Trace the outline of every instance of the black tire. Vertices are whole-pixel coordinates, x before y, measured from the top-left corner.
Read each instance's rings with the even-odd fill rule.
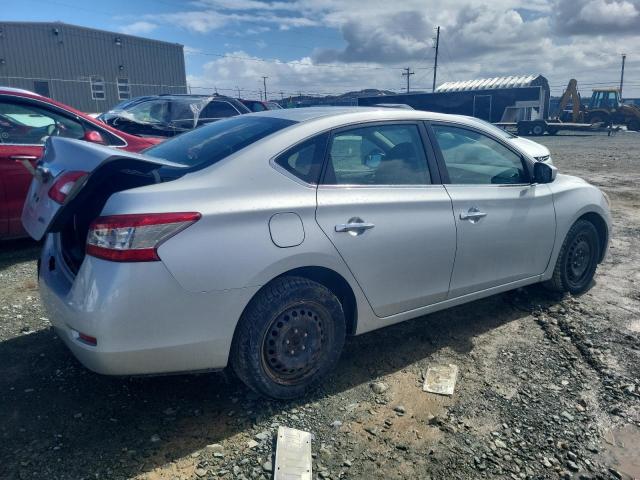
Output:
[[[558,131],[558,129],[554,128],[549,128],[547,131],[548,134],[551,135],[557,135]]]
[[[278,399],[290,399],[302,396],[315,387],[323,377],[335,367],[344,345],[346,332],[344,312],[341,304],[335,295],[323,285],[304,278],[291,276],[276,279],[262,289],[247,307],[236,329],[231,351],[231,365],[238,377],[250,388],[263,395]]]
[[[596,270],[600,254],[600,242],[598,233],[594,225],[586,220],[578,220],[568,232],[560,251],[552,278],[544,284],[550,290],[558,292],[568,292],[574,295],[580,294],[589,289]]]
[[[627,129],[629,130],[636,131],[640,131],[640,120],[633,120],[627,124]]]
[[[542,136],[544,133],[546,129],[544,123],[540,122],[536,122],[532,127],[531,131],[532,135],[537,136]]]

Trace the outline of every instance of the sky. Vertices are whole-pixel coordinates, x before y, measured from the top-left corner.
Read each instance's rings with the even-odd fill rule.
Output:
[[[592,87],[619,85],[621,54],[627,53],[624,97],[640,97],[640,0],[395,0],[183,0],[104,0],[100,2],[81,0],[2,0],[1,20],[58,21],[184,44],[188,84],[194,93],[204,93],[215,89],[220,93],[237,95],[239,88],[243,97],[257,98],[265,75],[270,98],[298,94],[332,94],[369,88],[399,91],[407,85],[402,68],[411,67],[411,89],[431,91],[433,76],[435,26],[441,26],[437,83],[507,75],[541,74],[548,78],[554,94],[560,95],[570,78],[576,78],[582,95],[589,96]]]

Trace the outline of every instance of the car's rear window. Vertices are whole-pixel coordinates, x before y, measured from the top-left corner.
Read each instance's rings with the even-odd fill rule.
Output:
[[[211,165],[269,135],[296,123],[294,121],[277,118],[247,116],[244,115],[222,120],[200,127],[159,144],[145,151],[146,154],[198,169]]]

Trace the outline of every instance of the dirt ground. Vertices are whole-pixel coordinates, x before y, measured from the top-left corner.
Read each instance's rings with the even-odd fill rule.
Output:
[[[127,479],[270,478],[278,424],[313,432],[314,478],[457,479],[482,478],[544,479],[549,478],[601,479],[640,478],[640,155],[640,134],[621,133],[611,138],[604,135],[547,137],[536,139],[549,146],[560,172],[579,175],[604,189],[611,198],[615,228],[608,258],[598,269],[594,288],[578,298],[549,296],[540,286],[513,291],[348,340],[337,371],[311,396],[295,402],[282,403],[259,399],[228,373],[146,378],[110,378],[90,373],[75,360],[54,333],[39,302],[35,273],[38,245],[25,241],[0,244],[0,479]],[[460,370],[455,393],[451,398],[421,392],[422,379],[429,365],[456,363]]]

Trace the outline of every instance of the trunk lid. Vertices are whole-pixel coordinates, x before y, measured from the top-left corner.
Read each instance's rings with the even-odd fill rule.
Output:
[[[145,155],[117,150],[108,147],[60,137],[49,137],[45,144],[43,156],[32,171],[33,177],[22,212],[22,223],[29,235],[36,240],[42,239],[47,233],[56,231],[62,227],[67,219],[71,217],[75,209],[82,208],[82,202],[87,200],[93,188],[97,187],[105,174],[124,173],[140,177],[147,177],[147,183],[161,182],[159,175],[154,171],[161,167],[170,167],[180,170],[189,168],[184,165]],[[61,204],[49,196],[55,182],[71,172],[87,172],[77,180],[69,190]],[[125,185],[121,190],[129,188]]]

